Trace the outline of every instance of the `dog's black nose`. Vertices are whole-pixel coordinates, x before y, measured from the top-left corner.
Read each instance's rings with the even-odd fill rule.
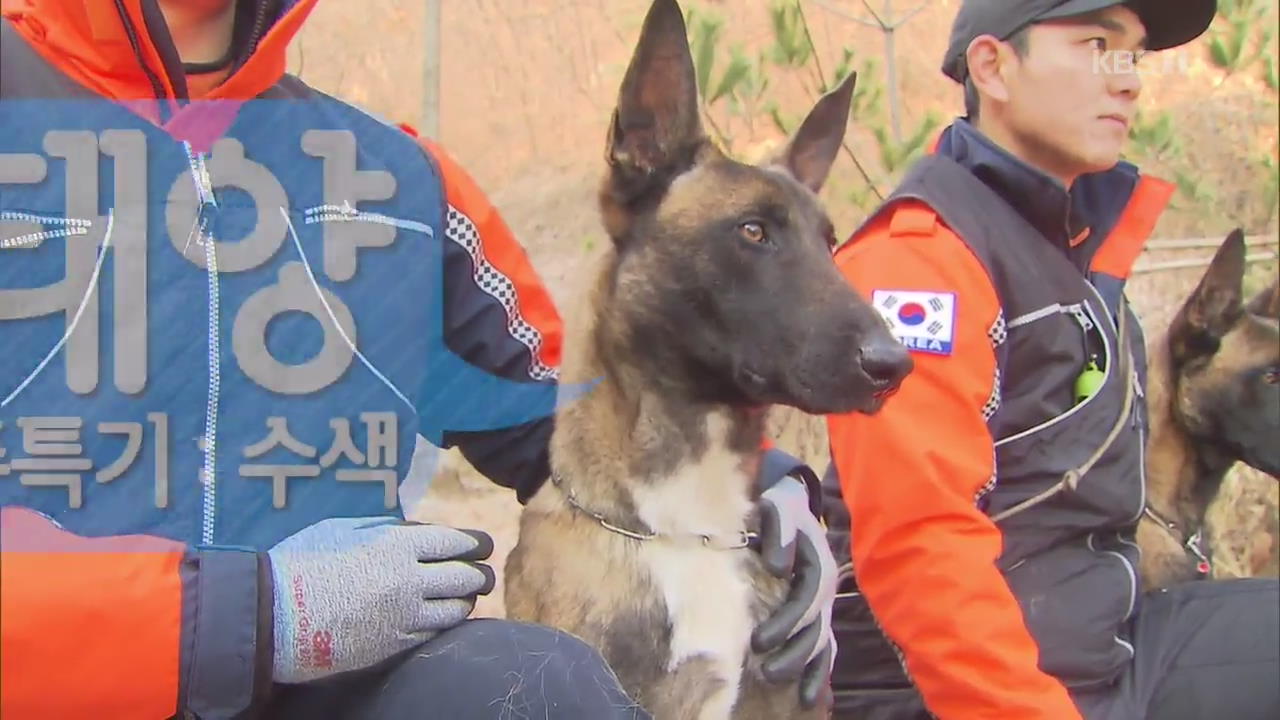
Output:
[[[862,369],[877,385],[883,385],[886,389],[896,387],[913,369],[914,363],[907,350],[902,344],[891,339],[874,339],[860,347],[859,363]]]

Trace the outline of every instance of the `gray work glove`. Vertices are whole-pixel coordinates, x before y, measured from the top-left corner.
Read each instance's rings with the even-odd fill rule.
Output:
[[[412,523],[391,518],[331,518],[312,525],[280,542],[268,552],[274,581],[274,643],[273,680],[284,683],[296,683],[369,666],[422,643],[434,635],[464,621],[473,610],[477,596],[491,592],[496,578],[491,568],[476,561],[487,559],[493,551],[492,539],[482,532],[458,530],[438,525]]]
[[[838,567],[814,507],[821,500],[810,493],[809,486],[816,495],[819,487],[816,475],[799,461],[777,450],[771,450],[760,479],[766,486],[758,501],[760,520],[758,548],[766,568],[777,577],[790,579],[791,587],[787,600],[754,630],[751,646],[756,653],[769,654],[762,667],[767,679],[776,682],[799,680],[802,707],[830,706],[830,680],[836,656],[836,643],[832,625],[832,614],[838,583]],[[794,461],[787,474],[771,484],[779,461]],[[809,480],[808,486],[798,476]],[[768,469],[773,462],[773,475]]]

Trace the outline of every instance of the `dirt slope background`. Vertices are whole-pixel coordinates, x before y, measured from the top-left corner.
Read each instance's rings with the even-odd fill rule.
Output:
[[[487,191],[523,243],[558,303],[563,304],[589,250],[603,240],[594,203],[606,122],[648,0],[443,0],[440,140]],[[1276,94],[1254,71],[1226,73],[1209,62],[1211,49],[1205,40],[1191,47],[1178,72],[1147,77],[1141,106],[1168,109],[1176,120],[1179,152],[1170,151],[1157,122],[1145,138],[1146,168],[1190,175],[1190,180],[1154,234],[1159,238],[1220,237],[1239,224],[1250,234],[1275,235]],[[290,54],[289,69],[313,85],[393,121],[419,122],[422,116],[424,2],[420,0],[375,0],[364,3],[322,1]],[[1213,511],[1211,533],[1219,554],[1215,570],[1219,575],[1278,574],[1277,482],[1250,470],[1233,473],[1225,502]],[[933,0],[895,33],[895,60],[903,128],[916,128],[931,111],[945,122],[962,111],[961,93],[937,69],[957,0]],[[517,506],[511,494],[488,483],[452,453],[416,516],[489,530],[497,541],[496,567],[514,541]],[[852,47],[859,61],[875,60],[858,81],[884,85],[885,35],[848,17],[871,18],[860,0],[805,0],[802,4],[818,62],[830,73],[839,62],[842,47]],[[695,7],[724,16],[723,43],[738,43],[751,51],[771,43],[770,5],[764,0],[701,0]],[[1136,276],[1131,291],[1150,331],[1163,325],[1201,272],[1198,268]],[[856,194],[868,199],[867,183],[848,156],[841,156],[825,194],[840,233],[851,232],[870,206],[850,200]],[[780,412],[773,427],[781,445],[824,468],[825,435],[820,420]],[[768,123],[722,112],[716,117],[741,153],[756,155],[777,144],[783,135]],[[893,179],[875,160],[879,153],[874,127],[885,125],[882,106],[875,121],[852,118],[847,143],[884,193]],[[813,93],[803,85],[804,72],[771,73],[767,95],[792,117],[807,111]],[[502,615],[501,587],[477,609],[479,615]],[[1254,266],[1253,285],[1276,272],[1274,262]],[[1211,249],[1161,254],[1158,260],[1207,256]],[[1275,27],[1275,0],[1263,0],[1261,18]],[[918,4],[899,1],[893,15],[900,17]],[[1265,42],[1274,68],[1274,35]],[[878,13],[891,2],[871,0]]]

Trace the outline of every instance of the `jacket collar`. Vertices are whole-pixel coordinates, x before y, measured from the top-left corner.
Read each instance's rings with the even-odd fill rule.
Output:
[[[1073,240],[1089,229],[1092,220],[1085,216],[1071,193],[1057,180],[1017,158],[990,139],[964,118],[960,118],[944,131],[938,143],[936,152],[959,163],[991,188],[1055,246],[1069,248]]]
[[[64,73],[99,96],[115,100],[145,100],[165,106],[156,113],[163,118],[188,99],[185,78],[156,0],[0,0],[0,12],[40,55]],[[241,12],[254,13],[273,7],[275,12],[265,12],[257,43],[224,82],[200,99],[215,100],[247,100],[258,96],[281,80],[286,66],[286,48],[317,0],[231,0],[238,3]]]
[[[1082,272],[1099,273],[1122,279],[1129,276],[1134,263],[1175,191],[1173,183],[1140,172],[1133,164],[1121,161],[1107,171],[1080,176],[1069,191],[1059,182],[1015,157],[982,134],[963,117],[942,131],[931,151],[949,158],[966,168],[1004,199],[1051,243],[1063,250]]]

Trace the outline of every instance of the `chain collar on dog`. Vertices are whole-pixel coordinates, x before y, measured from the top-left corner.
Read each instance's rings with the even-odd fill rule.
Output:
[[[1210,574],[1212,568],[1210,560],[1201,547],[1203,540],[1203,529],[1199,528],[1184,540],[1181,536],[1177,524],[1162,517],[1149,504],[1144,507],[1144,513],[1154,521],[1187,551],[1197,559],[1197,571],[1201,578],[1206,577]]]
[[[611,522],[601,513],[588,509],[579,502],[573,489],[565,487],[560,476],[554,472],[551,476],[551,481],[564,495],[568,504],[576,510],[592,518],[605,529],[628,538],[641,541],[647,541],[665,538],[691,537],[699,539],[705,547],[722,550],[734,550],[746,548],[758,537],[757,533],[745,530],[725,536],[694,533],[688,535],[656,533],[652,531],[639,532],[621,526]]]

